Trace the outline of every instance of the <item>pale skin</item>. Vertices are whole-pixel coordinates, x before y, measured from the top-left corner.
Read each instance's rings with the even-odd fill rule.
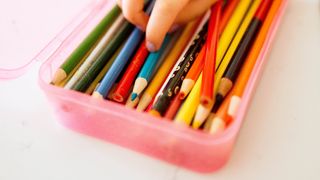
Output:
[[[128,21],[136,25],[137,27],[146,32],[146,45],[148,49],[152,52],[156,51],[160,48],[166,34],[167,33],[175,30],[182,25],[204,14],[204,12],[210,8],[217,0],[156,0],[153,10],[150,16],[146,14],[143,10],[144,0],[117,0],[118,5],[121,7],[123,14]]]

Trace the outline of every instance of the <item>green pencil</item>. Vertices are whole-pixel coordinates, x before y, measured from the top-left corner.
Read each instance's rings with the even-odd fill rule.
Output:
[[[108,13],[102,20],[90,33],[80,44],[71,54],[56,72],[52,80],[52,84],[57,84],[64,80],[68,75],[78,64],[81,60],[94,45],[98,40],[104,33],[117,17],[120,13],[121,12],[120,8],[116,5]]]
[[[125,41],[132,30],[133,30],[134,26],[128,22],[126,21],[119,29],[117,33],[114,36],[114,37],[105,48],[98,58],[82,76],[71,88],[71,89],[82,92],[85,92],[86,90],[94,80],[99,73],[108,62],[112,56],[123,42],[124,41]]]

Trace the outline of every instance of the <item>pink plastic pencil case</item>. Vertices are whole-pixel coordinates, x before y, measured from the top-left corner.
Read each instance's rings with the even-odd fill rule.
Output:
[[[108,10],[114,5],[114,2],[109,0],[100,0],[91,4],[86,8],[60,33],[30,62],[18,69],[12,70],[0,69],[0,79],[9,79],[21,75],[36,61],[45,61],[40,68],[39,77],[39,83],[54,108],[56,114],[60,123],[69,128],[78,132],[114,143],[156,158],[199,172],[212,172],[223,166],[229,158],[250,101],[266,60],[267,53],[270,48],[281,18],[285,10],[287,0],[282,0],[282,5],[279,9],[257,61],[247,86],[237,115],[233,123],[228,127],[226,131],[216,136],[208,134],[188,128],[178,126],[171,122],[140,113],[113,102],[96,100],[87,95],[73,91],[66,90],[49,84],[55,71],[67,57],[77,46],[81,41],[103,17]]]

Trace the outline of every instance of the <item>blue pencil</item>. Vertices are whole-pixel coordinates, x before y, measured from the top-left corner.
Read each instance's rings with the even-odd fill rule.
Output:
[[[167,46],[170,41],[171,36],[170,35],[166,35],[166,36],[161,47],[158,51],[154,53],[150,53],[146,60],[137,77],[135,81],[135,83],[133,87],[133,91],[131,96],[131,100],[134,100],[146,87],[151,78],[153,73],[156,69],[156,67],[161,56],[165,50]]]
[[[129,37],[123,48],[120,52],[118,56],[102,80],[99,86],[93,94],[93,97],[98,98],[106,98],[119,75],[124,68],[127,63],[132,56],[138,46],[142,40],[144,36],[144,32],[137,28],[135,28]],[[150,13],[153,7],[153,2],[148,6],[147,13]]]

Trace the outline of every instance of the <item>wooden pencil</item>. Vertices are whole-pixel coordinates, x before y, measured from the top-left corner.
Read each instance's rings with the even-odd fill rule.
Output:
[[[124,74],[119,82],[117,87],[113,94],[112,98],[114,101],[121,102],[125,101],[126,97],[129,95],[132,84],[134,81],[136,76],[141,68],[147,57],[149,53],[144,40],[140,45],[140,46],[135,55],[130,63],[129,67],[126,70]]]
[[[127,39],[128,34],[132,31],[133,27],[133,25],[126,21],[120,28],[108,45],[105,47],[103,51],[97,59],[90,67],[82,76],[72,88],[74,90],[78,91],[83,92],[89,87],[92,82],[103,68],[108,62],[112,56],[116,51],[125,39]]]
[[[219,27],[219,33],[222,33],[224,30],[229,21],[232,16],[232,15],[234,12],[234,11],[239,3],[240,0],[227,0],[227,1],[224,6],[223,8],[221,22],[220,20]]]
[[[139,111],[144,111],[154,98],[156,94],[165,80],[169,73],[172,68],[180,55],[185,48],[191,37],[197,27],[199,21],[195,20],[187,25],[183,31],[181,36],[172,49],[170,53],[164,61],[162,65],[159,69],[155,76],[149,84],[149,85],[143,94],[141,98],[137,107],[138,112]]]
[[[215,98],[213,90],[215,70],[215,65],[217,57],[217,50],[219,35],[219,29],[220,19],[222,8],[222,0],[219,0],[211,9],[211,16],[209,22],[208,34],[208,38],[206,44],[205,58],[203,71],[201,93],[200,102],[203,106],[207,107],[211,107],[214,103],[214,98]]]
[[[113,22],[120,13],[120,9],[116,4],[101,21],[91,32],[80,44],[71,54],[66,60],[59,68],[54,75],[51,83],[56,85],[58,84],[66,78],[67,78],[68,74],[78,65],[87,53],[97,41],[106,30]]]
[[[249,9],[249,10],[244,19],[243,22],[240,27],[228,49],[228,50],[220,64],[215,74],[215,77],[214,92],[217,92],[218,84],[219,84],[223,74],[231,60],[232,57],[236,50],[250,23],[253,18],[255,13],[259,6],[261,2],[261,0],[255,0]],[[203,106],[200,104],[198,107],[193,123],[193,127],[198,129],[209,115],[213,106],[212,104],[211,107],[207,107]]]
[[[183,81],[181,86],[179,95],[182,100],[186,97],[194,86],[195,82],[201,73],[203,68],[205,54],[206,48],[206,43],[202,48],[195,61],[190,70]]]
[[[237,49],[232,58],[230,63],[227,67],[226,70],[223,75],[221,81],[219,85],[217,94],[217,98],[222,99],[227,95],[233,86],[234,83],[246,58],[252,46],[265,18],[268,11],[270,7],[272,0],[264,0],[260,5],[252,20]]]
[[[166,35],[166,36],[162,44],[160,49],[156,52],[150,53],[147,59],[138,75],[138,76],[135,81],[133,88],[132,96],[130,97],[132,101],[133,100],[138,96],[139,96],[142,91],[148,86],[148,82],[149,82],[151,78],[153,73],[155,72],[157,63],[164,52],[170,41],[171,35]]]
[[[81,77],[90,67],[98,58],[100,54],[101,54],[103,50],[111,40],[118,30],[121,25],[125,22],[125,19],[123,15],[120,15],[111,26],[108,30],[103,36],[97,43],[97,44],[86,58],[84,58],[84,63],[83,63],[72,77],[65,86],[64,88],[67,89],[71,89],[74,85]]]
[[[223,57],[231,43],[233,38],[238,30],[241,23],[246,14],[247,10],[251,4],[252,0],[243,0],[239,2],[239,3],[226,27],[220,37],[219,44],[217,52],[217,56],[216,69],[217,70],[219,65],[221,62]],[[200,94],[202,79],[202,75],[201,73],[189,95],[178,112],[177,116],[175,118],[175,122],[178,124],[190,125],[198,106],[200,102]]]
[[[102,80],[100,85],[97,90],[93,93],[93,97],[101,99],[106,98],[106,97],[111,89],[112,85],[113,85],[128,62],[143,38],[144,34],[140,29],[136,27],[130,35],[122,50],[121,51],[115,61],[112,65],[107,73]],[[149,4],[147,9],[147,13],[151,13],[154,4],[154,0],[153,2]]]
[[[188,72],[193,63],[205,42],[206,37],[207,33],[207,28],[208,24],[206,22],[207,19],[204,19],[205,24],[203,26],[199,26],[203,28],[202,29],[194,39],[192,44],[185,55],[179,63],[178,68],[174,70],[173,76],[171,76],[162,93],[157,100],[153,106],[152,109],[159,112],[162,116],[164,115],[171,101],[179,91],[180,87],[185,76]]]
[[[182,103],[183,101],[181,100],[179,94],[178,97],[177,95],[171,103],[169,107],[164,116],[164,118],[168,119],[173,120]]]
[[[97,86],[100,82],[104,76],[111,66],[118,55],[123,46],[123,43],[114,54],[109,61],[103,68],[99,73],[92,83],[90,85],[85,92],[87,94],[91,95],[97,87]]]

